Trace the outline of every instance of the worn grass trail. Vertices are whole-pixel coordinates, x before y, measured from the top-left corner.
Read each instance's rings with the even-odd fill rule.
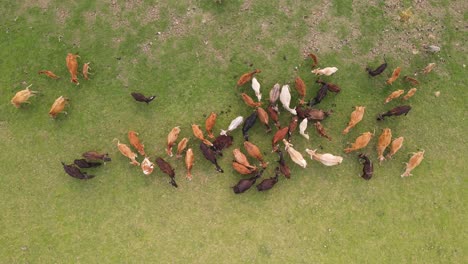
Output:
[[[414,16],[406,25],[397,20],[398,12],[411,6],[411,2],[349,1],[221,1],[194,1],[189,5],[180,1],[107,1],[12,1],[2,4],[0,15],[0,205],[1,216],[0,263],[109,263],[132,262],[260,263],[363,262],[462,263],[466,256],[464,250],[466,187],[466,101],[466,50],[463,25],[466,21],[462,1],[421,2],[413,6]],[[312,51],[320,57],[320,66],[337,66],[337,74],[322,79],[341,85],[342,93],[329,95],[318,107],[335,111],[323,124],[333,139],[332,143],[318,136],[311,125],[308,130],[312,140],[307,141],[298,134],[293,137],[294,147],[305,155],[305,147],[344,156],[343,165],[325,168],[307,157],[308,167],[304,170],[287,160],[293,175],[291,180],[282,179],[271,191],[260,193],[253,189],[235,196],[230,188],[240,179],[230,166],[232,148],[243,148],[241,130],[234,131],[234,144],[219,161],[225,174],[216,173],[213,166],[202,157],[190,127],[193,122],[202,125],[211,110],[219,113],[214,132],[227,128],[231,120],[240,114],[245,117],[252,112],[241,100],[239,92],[253,93],[249,86],[235,88],[235,82],[242,73],[258,68],[263,72],[258,75],[265,103],[270,89],[275,83],[291,83],[298,74],[307,84],[307,98],[313,97],[318,88],[305,55]],[[146,177],[119,153],[111,139],[118,138],[125,143],[128,130],[137,130],[151,160],[160,155],[175,166],[179,188],[173,188],[157,168],[151,176]],[[395,67],[403,66],[402,76],[413,74],[432,61],[438,65],[430,75],[417,77],[422,83],[409,103],[414,109],[405,117],[390,118],[380,123],[375,120],[377,114],[400,104],[399,99],[383,105],[384,98],[393,90],[411,88],[399,79],[391,88],[383,83]],[[113,160],[100,168],[89,170],[98,177],[88,181],[79,181],[66,176],[59,161],[70,162],[88,149],[109,152]],[[174,125],[182,128],[179,138],[190,137],[189,146],[195,150],[194,180],[188,183],[184,178],[185,170],[182,162],[166,156],[164,149],[167,135]],[[375,177],[368,182],[359,178],[362,168],[355,153],[345,155],[342,150],[361,133],[375,130],[376,136],[365,150],[375,163]],[[375,141],[384,127],[391,127],[394,137],[405,136],[404,146],[394,158],[380,166],[376,162]],[[91,61],[91,81],[81,78],[79,87],[70,83],[64,60],[68,52],[80,53],[79,65]],[[251,141],[261,148],[270,164],[263,177],[272,177],[277,157],[270,153],[272,135],[265,136],[264,127],[257,123],[250,132]],[[426,150],[425,159],[409,179],[399,178],[410,153],[419,149]],[[21,109],[14,108],[9,101],[16,92],[27,85],[42,92]],[[70,98],[69,114],[52,121],[47,115],[50,105],[60,94]],[[366,105],[365,118],[346,136],[341,135],[354,105]],[[368,65],[375,67],[381,63],[384,53],[390,65],[381,77],[369,78],[363,69]],[[137,103],[129,95],[133,90],[158,97],[149,105]],[[426,43],[442,46],[441,53],[427,54],[420,46]],[[53,70],[61,79],[54,81],[36,73],[41,69]],[[286,125],[290,117],[282,110],[281,123]],[[291,84],[293,97],[291,105],[296,106],[297,94]],[[434,91],[440,91],[442,96],[435,98]]]

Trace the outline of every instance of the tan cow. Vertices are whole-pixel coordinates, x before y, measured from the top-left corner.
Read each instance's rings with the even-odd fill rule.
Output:
[[[365,107],[363,106],[356,106],[354,111],[351,113],[351,117],[347,127],[343,130],[342,134],[344,135],[347,134],[350,130],[352,128],[358,123],[362,120],[365,111]]]
[[[367,146],[371,139],[373,135],[373,134],[369,132],[364,132],[358,137],[356,139],[354,143],[351,143],[351,147],[344,149],[345,154],[346,153],[349,153],[356,150],[361,149]]]
[[[385,159],[383,154],[388,145],[390,145],[392,136],[391,129],[389,128],[384,128],[382,133],[379,137],[378,143],[377,146],[378,160],[379,158],[380,163]]]
[[[131,160],[130,164],[137,166],[140,166],[140,162],[136,161],[137,154],[131,151],[131,149],[125,144],[119,143],[121,142],[117,139],[114,139],[114,141],[117,140],[117,146],[122,155],[123,155]]]
[[[68,113],[63,111],[66,105],[67,105],[69,101],[70,100],[62,96],[60,96],[60,97],[56,99],[51,108],[49,112],[49,116],[53,118],[56,118],[58,114],[62,112],[66,114]]]
[[[32,84],[27,87],[27,88],[16,93],[15,96],[11,99],[11,103],[17,108],[20,108],[21,104],[26,103],[31,103],[27,101],[31,96],[33,96],[39,92],[35,91],[32,91],[28,89],[32,86]]]

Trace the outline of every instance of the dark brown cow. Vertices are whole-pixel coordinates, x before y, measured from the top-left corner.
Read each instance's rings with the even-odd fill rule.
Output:
[[[256,121],[257,117],[257,112],[253,112],[249,117],[247,117],[243,125],[242,130],[243,136],[245,141],[248,141],[249,139],[248,130],[253,127]]]
[[[280,172],[288,179],[290,179],[291,173],[290,174],[290,169],[286,163],[284,159],[284,157],[282,151],[278,150],[277,152],[279,156],[279,158],[278,162],[280,165]]]
[[[101,166],[102,164],[98,162],[89,162],[84,159],[75,159],[74,162],[74,164],[81,168],[89,168]]]
[[[93,175],[89,175],[85,172],[81,172],[81,170],[74,164],[67,165],[62,162],[61,162],[63,166],[65,172],[72,177],[79,179],[90,179],[96,177]]]
[[[247,179],[242,179],[234,186],[232,188],[235,194],[239,194],[242,193],[251,188],[252,185],[255,184],[256,180],[262,176],[263,170],[261,170],[254,176]]]
[[[147,97],[140,93],[134,92],[131,93],[131,94],[134,99],[139,102],[144,102],[148,104],[157,97],[155,96],[153,96]]]
[[[170,164],[160,157],[158,157],[155,161],[161,171],[162,172],[168,175],[171,179],[170,184],[175,187],[177,188],[178,186],[176,182],[175,181],[175,174],[174,170]]]
[[[364,160],[363,173],[361,176],[362,178],[366,180],[370,180],[372,178],[373,174],[373,165],[371,160],[364,154],[361,154],[357,157],[359,157],[359,160]]]
[[[278,167],[276,167],[275,172],[275,176],[268,179],[264,179],[261,183],[256,186],[257,190],[260,191],[265,191],[271,189],[278,181],[278,177],[280,173],[280,168]]]
[[[222,168],[218,165],[215,152],[208,146],[202,142],[200,142],[200,148],[205,158],[216,166],[216,170],[219,172],[223,173],[224,172]]]
[[[366,71],[370,74],[369,75],[373,77],[378,75],[382,73],[387,67],[387,63],[385,57],[384,58],[384,63],[382,64],[374,70],[372,70],[368,67],[366,67]]]
[[[394,108],[386,112],[379,114],[377,118],[378,121],[384,120],[385,117],[394,116],[399,116],[404,114],[406,116],[411,109],[411,106],[407,105],[403,105]]]
[[[109,153],[101,154],[95,151],[89,151],[84,153],[83,152],[82,157],[83,157],[88,160],[101,160],[105,162],[107,161],[111,161],[111,159],[108,154]]]

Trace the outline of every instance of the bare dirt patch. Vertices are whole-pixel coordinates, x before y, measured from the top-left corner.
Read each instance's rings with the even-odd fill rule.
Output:
[[[70,16],[69,10],[61,8],[57,8],[56,11],[56,21],[61,25],[63,25],[65,22]]]
[[[101,13],[97,11],[87,11],[89,12],[84,12],[83,16],[86,24],[89,25],[94,25],[96,21],[98,14],[98,12],[100,16],[101,14]]]
[[[141,21],[143,25],[146,25],[152,22],[159,20],[160,16],[160,9],[158,5],[154,5],[154,6],[149,7],[146,12],[146,14],[142,20]]]

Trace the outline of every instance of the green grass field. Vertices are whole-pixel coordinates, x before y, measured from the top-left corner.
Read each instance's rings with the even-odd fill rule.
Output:
[[[420,1],[269,1],[265,0],[181,1],[67,1],[35,1],[3,1],[0,11],[0,225],[0,263],[467,263],[466,199],[467,111],[466,69],[468,5],[462,0]],[[282,178],[272,190],[262,193],[253,189],[236,196],[230,188],[242,177],[231,169],[232,149],[243,148],[240,128],[232,133],[235,142],[218,161],[226,173],[220,174],[202,157],[190,126],[193,122],[202,125],[210,111],[217,111],[216,135],[238,115],[247,116],[253,111],[239,97],[241,91],[255,97],[249,85],[235,89],[235,84],[240,75],[256,68],[263,70],[257,77],[261,84],[265,105],[271,87],[276,83],[291,83],[292,106],[296,106],[298,97],[293,84],[298,74],[307,84],[307,98],[313,97],[318,88],[306,55],[310,52],[318,54],[321,67],[336,66],[340,70],[334,75],[323,79],[341,85],[342,93],[329,95],[317,107],[335,112],[323,124],[334,140],[329,143],[309,126],[310,142],[296,134],[291,138],[295,148],[305,155],[309,166],[304,170],[285,157],[292,171],[292,179]],[[151,160],[161,155],[175,167],[178,190],[169,185],[168,178],[156,168],[152,175],[146,176],[119,153],[112,139],[117,138],[126,143],[128,130],[137,130]],[[384,106],[383,101],[392,90],[411,88],[401,78],[389,87],[384,81],[398,65],[402,67],[402,76],[417,73],[432,61],[438,64],[431,74],[415,76],[421,83],[415,96],[407,102],[414,108],[408,115],[376,122],[375,115],[403,103],[397,99]],[[74,180],[63,172],[60,161],[71,162],[87,150],[108,151],[113,160],[100,168],[88,170],[97,177],[87,181]],[[167,135],[174,126],[181,126],[180,138],[190,137],[189,145],[195,151],[194,180],[186,181],[183,161],[167,157],[164,151]],[[377,134],[364,150],[375,163],[374,178],[366,182],[358,176],[363,170],[356,153],[344,154],[343,149],[361,133],[375,130]],[[375,148],[378,136],[384,127],[391,127],[394,137],[405,136],[404,146],[391,161],[378,165]],[[263,177],[272,177],[277,157],[270,152],[272,134],[266,135],[264,127],[258,122],[250,131],[251,141],[263,150],[269,165]],[[81,78],[79,87],[71,83],[64,59],[69,52],[80,54],[79,64],[91,62],[91,81]],[[343,163],[335,167],[325,167],[306,156],[304,148],[318,149],[344,157]],[[10,104],[10,99],[29,84],[40,93],[19,110]],[[425,149],[425,159],[409,178],[400,178],[411,152]],[[71,99],[67,113],[52,121],[47,114],[52,103],[60,94]],[[367,106],[364,118],[346,137],[341,134],[355,105]],[[390,66],[381,76],[369,78],[364,69],[368,64],[373,68],[382,63],[384,53]],[[135,102],[130,95],[133,90],[158,97],[149,105]],[[411,6],[413,15],[407,23],[399,22],[399,13]],[[62,78],[54,81],[36,73],[43,68],[54,72]],[[422,47],[423,43],[441,46],[440,53],[428,53]],[[281,109],[281,123],[286,126],[291,116]]]

